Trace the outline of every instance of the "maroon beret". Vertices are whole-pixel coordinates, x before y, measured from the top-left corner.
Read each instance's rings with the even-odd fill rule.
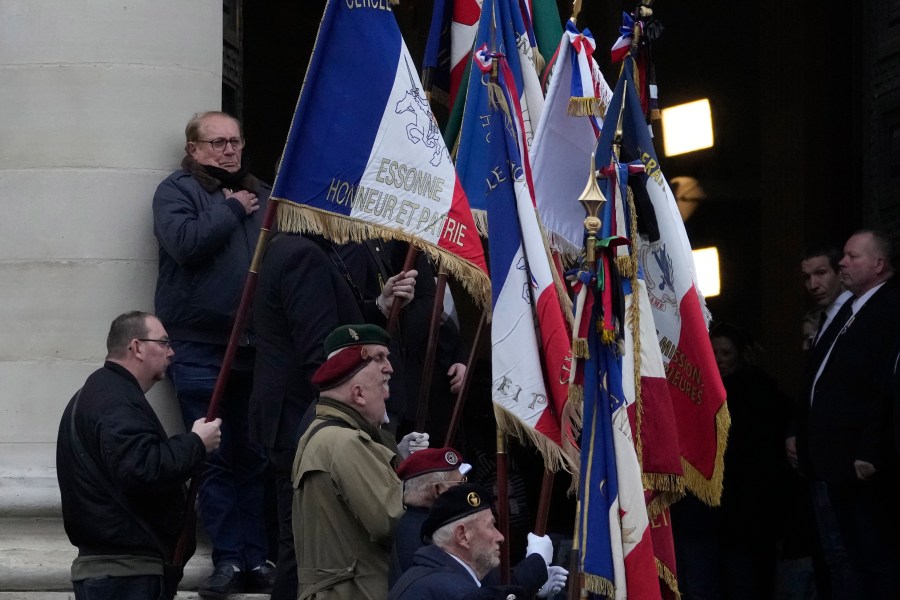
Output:
[[[445,447],[443,448],[426,448],[413,453],[399,464],[396,470],[398,477],[403,481],[432,472],[459,470],[464,475],[471,469],[470,465],[463,462],[459,453],[452,448]]]
[[[358,346],[354,346],[341,349],[328,358],[317,370],[310,381],[322,390],[330,389],[345,382],[367,365],[371,358],[362,358],[362,348]]]

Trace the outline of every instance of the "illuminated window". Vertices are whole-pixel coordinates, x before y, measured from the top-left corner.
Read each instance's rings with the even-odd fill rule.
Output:
[[[662,109],[662,123],[664,146],[664,152],[666,156],[673,156],[714,146],[714,139],[710,105],[708,98]]]
[[[707,247],[693,250],[693,257],[696,270],[697,280],[700,291],[704,297],[710,297],[719,295],[720,291],[720,279],[718,251],[716,247]]]

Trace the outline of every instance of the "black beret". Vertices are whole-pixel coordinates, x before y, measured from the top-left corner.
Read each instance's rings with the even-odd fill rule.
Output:
[[[448,524],[483,510],[488,510],[492,508],[490,492],[478,483],[464,483],[452,487],[438,496],[429,511],[428,515],[421,528],[421,534],[424,541],[429,541],[436,530]]]

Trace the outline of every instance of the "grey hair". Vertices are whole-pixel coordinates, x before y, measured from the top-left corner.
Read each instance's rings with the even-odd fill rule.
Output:
[[[408,506],[425,507],[429,506],[428,502],[429,496],[429,489],[432,484],[448,481],[452,470],[447,471],[436,471],[423,474],[409,479],[404,482],[403,499],[403,503]]]
[[[444,549],[449,546],[452,539],[455,528],[459,525],[469,526],[474,521],[481,511],[477,511],[460,519],[455,520],[440,527],[431,535],[432,543],[437,546]]]

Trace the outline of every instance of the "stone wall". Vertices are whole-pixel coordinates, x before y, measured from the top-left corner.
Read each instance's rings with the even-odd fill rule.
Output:
[[[3,224],[0,242],[0,516],[59,511],[55,477],[55,442],[61,410],[89,373],[103,362],[108,325],[116,315],[131,309],[152,310],[156,270],[156,244],[152,232],[151,199],[157,183],[180,163],[184,125],[194,112],[221,107],[222,3],[211,0],[180,0],[134,1],[6,0],[0,4],[0,154],[0,203]],[[154,388],[150,398],[168,429],[175,431],[181,426],[168,384]]]

